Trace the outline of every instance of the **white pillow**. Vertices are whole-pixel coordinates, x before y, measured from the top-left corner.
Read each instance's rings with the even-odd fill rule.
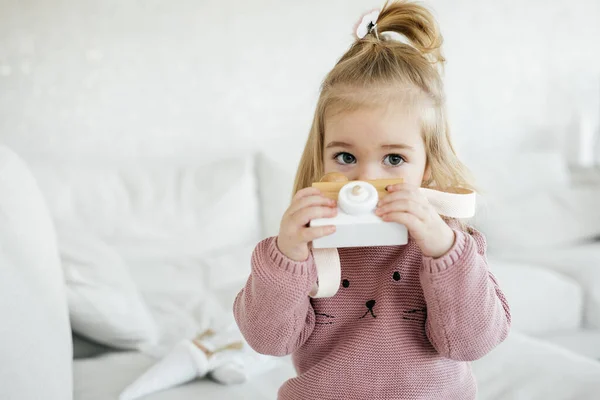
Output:
[[[138,160],[131,162],[104,160],[83,162],[79,161],[41,160],[35,163],[35,170],[55,220],[63,227],[73,227],[96,235],[108,244],[112,245],[125,257],[144,257],[152,259],[163,257],[193,257],[237,244],[253,242],[260,238],[260,221],[253,155],[233,156],[213,162],[190,160],[173,161],[167,160]]]
[[[210,296],[223,308],[230,313],[232,309],[234,300],[238,293],[244,286],[251,272],[251,258],[257,243],[244,246],[233,247],[218,254],[214,254],[203,258],[202,263],[202,268],[205,272],[207,289]]]
[[[545,151],[536,152],[531,151],[514,154],[490,154],[466,161],[478,180],[477,185],[481,191],[478,201],[478,211],[472,222],[488,237],[488,247],[491,254],[525,248],[558,246],[577,242],[588,239],[600,234],[600,208],[596,205],[600,194],[598,189],[594,192],[587,189],[572,188],[566,159],[559,152]]]
[[[236,284],[240,282],[245,282],[251,271],[251,258],[255,248],[258,243],[255,243],[244,246],[240,246],[232,247],[218,254],[215,254],[205,257],[203,261],[203,267],[207,274],[207,288],[211,290],[225,287],[231,284]]]
[[[552,247],[572,244],[591,239],[600,235],[600,208],[599,204],[600,188],[568,188],[552,189],[501,200],[497,198],[482,202],[474,220],[477,227],[487,235],[489,249],[491,253],[511,250]]]
[[[511,198],[522,197],[549,190],[566,188],[570,185],[569,170],[566,158],[558,151],[524,151],[517,153],[508,153],[504,151],[493,153],[488,152],[467,158],[464,161],[475,176],[478,188],[485,197]]]
[[[63,276],[60,266],[54,226],[41,193],[28,168],[19,157],[5,147],[0,146],[0,295],[2,299],[0,303],[0,399],[32,399],[65,400],[72,399],[72,344]]]
[[[97,238],[84,232],[58,228],[58,233],[60,253],[66,281],[70,317],[73,331],[104,345],[124,349],[137,349],[144,345],[153,344],[157,339],[157,328],[148,309],[129,274],[127,266],[121,257],[110,247]]]

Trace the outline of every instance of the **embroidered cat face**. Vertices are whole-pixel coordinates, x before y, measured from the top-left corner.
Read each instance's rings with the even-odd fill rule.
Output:
[[[418,302],[403,308],[401,299],[407,295],[402,289],[404,277],[399,270],[391,270],[374,282],[361,276],[343,275],[338,292],[334,297],[313,302],[315,306],[316,325],[332,325],[342,322],[340,315],[343,314],[344,323],[362,323],[367,321],[387,318],[391,315],[401,316],[402,320],[424,322],[426,318],[427,312],[424,302]]]
[[[370,325],[384,327],[400,323],[424,333],[427,314],[426,304],[421,285],[420,270],[415,261],[422,257],[419,248],[412,240],[406,246],[387,246],[338,249],[342,268],[338,291],[333,297],[311,299],[315,317],[315,324],[324,329],[323,333],[330,334],[334,332],[343,335],[354,326],[365,326]],[[357,264],[356,260],[367,260]]]

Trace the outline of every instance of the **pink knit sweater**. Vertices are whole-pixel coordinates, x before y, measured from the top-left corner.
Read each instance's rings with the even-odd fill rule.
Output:
[[[298,375],[284,383],[278,394],[279,400],[370,399],[425,399],[429,400],[474,399],[478,390],[469,362],[482,357],[505,339],[510,327],[509,307],[486,263],[484,237],[475,230],[471,234],[455,229],[456,240],[449,252],[438,259],[426,258],[414,242],[400,246],[339,249],[342,268],[342,279],[338,293],[331,298],[313,299],[307,296],[317,279],[316,269],[311,255],[305,262],[294,262],[279,252],[274,236],[258,243],[252,258],[252,274],[234,302],[235,319],[249,345],[258,352],[278,356],[291,354]]]

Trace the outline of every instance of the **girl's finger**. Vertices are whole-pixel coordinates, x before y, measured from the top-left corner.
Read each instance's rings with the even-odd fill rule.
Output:
[[[419,188],[409,187],[399,188],[395,189],[388,194],[384,196],[380,199],[380,203],[383,204],[387,202],[394,201],[394,199],[405,198],[409,198],[420,201],[426,203],[428,202],[427,198],[422,193]]]
[[[418,191],[419,187],[415,186],[416,185],[405,183],[400,183],[396,184],[386,186],[386,191],[390,193],[396,192],[401,190],[406,191],[413,192]]]
[[[304,208],[295,213],[291,218],[295,226],[306,226],[311,220],[321,218],[329,218],[334,217],[337,213],[337,208],[318,206],[314,206],[312,207]]]
[[[312,187],[308,187],[300,190],[293,196],[292,202],[303,197],[316,195],[321,194],[320,190],[316,188]]]
[[[323,226],[303,228],[300,232],[301,237],[303,241],[307,243],[319,238],[333,234],[337,228],[333,225],[326,225],[328,226]]]
[[[408,213],[413,215],[422,221],[426,221],[429,215],[429,211],[427,207],[421,203],[417,201],[410,199],[400,199],[393,202],[387,203],[377,208],[375,214],[382,217],[389,213],[394,212],[399,212]]]
[[[309,195],[311,196],[302,197],[292,202],[287,212],[291,216],[300,210],[308,207],[315,206],[321,206],[336,207],[336,201],[321,195]]]
[[[383,220],[389,222],[395,222],[406,226],[409,232],[417,232],[422,225],[422,223],[417,217],[412,214],[405,212],[391,212],[386,214],[382,218]]]
[[[414,192],[407,190],[402,189],[390,193],[384,196],[379,200],[378,205],[379,206],[402,199],[417,199],[418,197]]]

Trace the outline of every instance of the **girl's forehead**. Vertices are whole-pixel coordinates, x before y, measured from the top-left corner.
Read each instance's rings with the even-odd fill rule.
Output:
[[[332,142],[339,142],[361,147],[370,145],[403,144],[413,145],[422,140],[421,129],[421,121],[419,114],[407,108],[384,106],[379,107],[366,107],[345,111],[326,117],[325,122],[325,147]]]

